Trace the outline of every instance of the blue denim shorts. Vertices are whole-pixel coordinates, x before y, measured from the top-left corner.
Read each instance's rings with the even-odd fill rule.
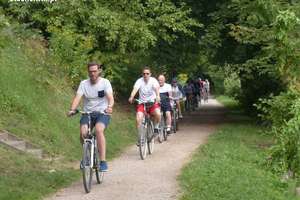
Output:
[[[97,112],[94,112],[90,114],[91,118],[91,126],[94,127],[96,123],[101,123],[105,125],[105,127],[106,129],[110,121],[110,115],[105,115],[101,113]],[[86,114],[82,115],[80,121],[80,125],[83,125],[88,124],[88,116],[89,115]]]

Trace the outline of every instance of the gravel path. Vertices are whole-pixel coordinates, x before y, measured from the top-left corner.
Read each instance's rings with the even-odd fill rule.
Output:
[[[89,194],[85,194],[81,180],[75,183],[68,188],[63,189],[52,196],[47,198],[47,200],[95,200],[97,199],[106,200],[176,200],[180,195],[180,189],[176,179],[179,174],[182,167],[188,162],[191,155],[199,145],[203,144],[207,138],[215,129],[217,124],[223,121],[225,110],[216,100],[210,99],[208,103],[202,106],[200,110],[193,112],[189,115],[186,115],[180,125],[180,130],[176,134],[172,134],[168,139],[168,141],[161,144],[156,143],[153,155],[147,156],[146,160],[140,160],[137,147],[133,145],[129,148],[119,157],[109,162],[109,172],[106,173],[102,184],[97,185],[95,180],[93,181],[92,190]]]

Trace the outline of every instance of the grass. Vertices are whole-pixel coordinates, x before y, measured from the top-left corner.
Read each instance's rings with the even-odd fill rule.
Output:
[[[268,147],[272,144],[272,138],[262,133],[262,128],[252,124],[248,121],[243,121],[230,124],[225,124],[216,131],[209,139],[206,145],[200,147],[194,155],[191,162],[184,167],[181,174],[178,179],[179,179],[182,190],[181,200],[274,200],[294,200],[298,198],[294,194],[296,182],[294,181],[286,182],[276,175],[272,173],[266,165],[266,160],[268,151]],[[238,103],[227,97],[224,96],[216,98],[226,106],[230,108],[233,113],[241,114],[241,112],[233,112],[234,110],[238,111],[239,107]]]
[[[239,102],[238,101],[231,98],[227,96],[221,95],[217,96],[216,99],[220,102],[227,108],[232,111],[235,110],[240,110]]]
[[[11,199],[26,200],[39,199],[46,194],[53,192],[60,188],[70,184],[74,180],[78,179],[80,174],[78,170],[66,169],[56,169],[56,166],[50,163],[35,159],[29,156],[23,154],[19,154],[13,151],[10,151],[1,147],[0,148],[1,161],[0,172],[1,177],[0,182],[0,189],[1,187],[0,198],[2,200]]]
[[[48,55],[45,52],[45,48],[37,41],[31,41],[29,47],[25,42],[16,40],[7,42],[5,47],[0,49],[0,113],[0,129],[5,129],[37,145],[53,157],[60,157],[65,158],[58,162],[54,162],[42,161],[4,148],[0,146],[0,199],[9,199],[13,200],[26,199],[40,199],[44,196],[55,191],[60,188],[70,184],[73,180],[78,180],[80,176],[79,170],[75,170],[70,167],[75,161],[79,161],[81,156],[81,146],[79,140],[79,116],[72,118],[67,118],[66,115],[74,92],[65,80],[58,75],[49,73],[47,67],[51,67]],[[121,107],[116,107],[111,122],[106,132],[107,146],[107,157],[110,159],[120,154],[124,148],[135,141],[134,115],[123,112]]]
[[[244,125],[232,124],[230,125],[225,125],[221,128],[211,137],[206,145],[201,147],[193,157],[193,160],[184,169],[179,179],[183,190],[182,200],[241,200],[291,200],[298,199],[292,194],[294,182],[284,182],[278,177],[270,172],[265,165],[266,151],[265,147],[270,144],[270,137],[261,134],[260,128],[252,125]]]

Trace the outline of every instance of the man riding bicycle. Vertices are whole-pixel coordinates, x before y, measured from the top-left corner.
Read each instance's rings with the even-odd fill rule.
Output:
[[[154,124],[154,134],[157,135],[159,131],[159,125],[161,116],[160,113],[160,107],[159,103],[160,101],[159,88],[159,84],[157,80],[153,77],[151,77],[151,71],[149,67],[144,67],[143,71],[142,72],[143,77],[139,78],[135,83],[132,91],[128,101],[132,104],[134,102],[134,98],[137,92],[139,92],[139,99],[143,102],[153,102],[153,104],[149,109],[150,114],[153,118]],[[142,120],[144,116],[144,104],[138,104],[136,110],[137,111],[136,116],[136,123],[137,129],[141,126]]]
[[[190,80],[187,80],[186,85],[184,87],[184,91],[186,95],[186,99],[185,106],[186,110],[188,110],[192,108],[193,108],[194,98],[194,92],[195,90],[192,79],[188,79]]]
[[[161,112],[163,112],[164,113],[166,117],[166,121],[167,129],[166,128],[167,134],[169,134],[171,133],[171,109],[172,111],[170,100],[172,93],[172,89],[170,84],[166,83],[165,82],[165,76],[163,75],[159,75],[158,79],[160,87],[159,89],[161,101]]]
[[[99,170],[104,172],[108,170],[106,159],[106,142],[104,132],[110,122],[110,118],[109,114],[111,114],[113,110],[114,100],[112,87],[110,81],[100,76],[102,71],[102,65],[93,62],[88,64],[87,68],[88,70],[89,79],[81,81],[76,94],[71,104],[71,108],[67,115],[70,116],[76,113],[76,110],[83,96],[83,112],[92,112],[91,117],[92,127],[95,127],[96,132],[97,144],[99,148],[100,161],[99,166]],[[88,132],[88,122],[89,120],[87,115],[82,115],[80,122],[80,141],[83,145],[83,141],[86,136]],[[83,165],[81,161],[80,167],[83,168]]]

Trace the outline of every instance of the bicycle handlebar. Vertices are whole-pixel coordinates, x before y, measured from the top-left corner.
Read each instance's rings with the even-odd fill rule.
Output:
[[[104,111],[105,112],[101,111],[96,111],[92,112],[80,111],[78,108],[77,110],[76,108],[75,113],[74,113],[70,116],[73,116],[79,113],[83,115],[85,114],[89,115],[96,112],[97,113],[99,113],[105,115],[111,115],[109,114],[108,113]]]
[[[139,99],[134,99],[137,103],[142,104],[151,103],[155,103],[155,101],[147,101],[145,102]]]

